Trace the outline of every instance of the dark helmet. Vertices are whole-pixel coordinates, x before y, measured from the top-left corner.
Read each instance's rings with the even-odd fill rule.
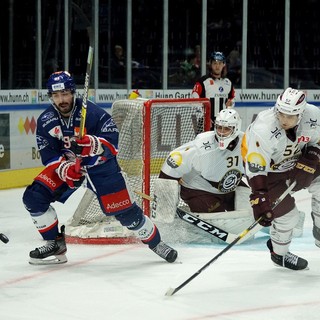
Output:
[[[216,52],[212,52],[210,56],[210,61],[221,61],[225,63],[226,61],[226,59],[223,53],[222,52],[214,51]]]
[[[73,79],[69,72],[65,71],[59,71],[50,75],[50,76],[47,82],[48,95],[50,96],[54,92],[58,91],[69,90],[73,93],[76,91],[76,87]]]

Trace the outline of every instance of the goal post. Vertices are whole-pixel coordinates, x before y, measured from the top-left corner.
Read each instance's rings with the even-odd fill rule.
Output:
[[[145,214],[150,215],[151,200],[143,198],[139,194],[153,195],[153,187],[154,181],[158,176],[163,163],[170,152],[177,147],[195,138],[198,133],[210,130],[211,124],[210,109],[210,102],[207,98],[195,99],[138,99],[117,100],[112,105],[111,114],[119,130],[119,142],[117,158],[120,166],[126,177],[127,184],[135,201],[143,210]],[[100,208],[98,200],[91,191],[87,190],[74,214],[66,223],[66,237],[68,242],[99,244],[115,244],[136,241],[132,232],[122,227],[115,218],[104,215]]]

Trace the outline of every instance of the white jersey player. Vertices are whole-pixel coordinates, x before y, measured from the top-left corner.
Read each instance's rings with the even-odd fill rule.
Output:
[[[297,270],[307,268],[308,261],[289,252],[289,247],[292,237],[292,232],[299,218],[299,214],[293,197],[289,195],[272,211],[271,203],[288,188],[288,183],[296,181],[295,191],[308,187],[312,195],[312,215],[314,222],[313,232],[317,245],[320,246],[320,179],[318,175],[320,152],[319,142],[320,136],[320,110],[316,107],[307,103],[305,93],[288,87],[278,98],[275,106],[271,109],[260,112],[255,120],[247,129],[243,141],[243,157],[246,163],[246,172],[252,192],[250,197],[255,219],[262,217],[260,224],[270,227],[270,240],[266,243],[271,253],[271,260],[276,264],[290,269]]]
[[[164,163],[159,177],[166,179],[174,179],[179,181],[180,185],[180,196],[189,206],[192,212],[218,212],[235,210],[235,194],[238,186],[242,186],[246,189],[247,199],[245,197],[242,202],[247,202],[247,207],[250,208],[249,199],[250,192],[248,187],[242,180],[244,169],[241,154],[241,140],[243,136],[241,129],[241,120],[237,111],[233,109],[224,109],[218,115],[215,124],[215,130],[199,134],[194,140],[183,145],[172,151]]]

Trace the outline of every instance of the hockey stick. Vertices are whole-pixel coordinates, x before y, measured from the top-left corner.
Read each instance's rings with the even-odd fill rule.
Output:
[[[238,235],[231,233],[228,232],[224,230],[219,227],[213,225],[207,221],[205,221],[194,215],[189,212],[186,211],[181,208],[177,208],[176,212],[179,218],[188,223],[202,230],[223,241],[224,241],[229,244],[233,242],[238,236]],[[264,227],[259,224],[252,229],[248,232],[246,237],[244,237],[236,243],[238,243],[239,244],[243,242],[247,239],[248,239],[248,236],[254,234],[263,228]],[[227,213],[229,212],[224,212]]]
[[[92,46],[89,47],[89,48],[87,60],[87,65],[86,69],[85,80],[83,98],[82,104],[81,115],[79,133],[79,139],[83,138],[85,129],[85,125],[87,109],[87,103],[88,95],[90,80],[90,76],[92,67],[93,55],[93,50],[94,50]]]
[[[8,243],[9,241],[8,237],[2,233],[0,233],[0,240],[4,243]]]
[[[196,277],[203,271],[208,267],[221,256],[229,250],[241,239],[248,234],[251,230],[257,226],[262,219],[263,218],[262,216],[258,219],[246,229],[233,241],[218,254],[208,262],[201,268],[195,273],[176,288],[169,288],[166,293],[165,295],[167,296],[171,296],[173,295],[180,290]],[[288,188],[280,197],[276,199],[272,206],[273,211],[277,206],[292,190],[296,184],[296,182],[293,182]]]
[[[82,139],[84,135],[85,131],[85,127],[87,108],[87,103],[88,95],[90,80],[90,76],[92,67],[93,55],[93,47],[89,45],[89,48],[87,60],[87,64],[85,78],[84,89],[82,105],[81,110],[80,120],[79,135],[78,133],[79,139]],[[77,172],[80,172],[80,168],[81,158],[77,156],[76,161],[76,168],[75,168]]]
[[[238,236],[237,234],[230,233],[224,230],[219,227],[213,225],[207,221],[202,220],[201,217],[216,217],[220,214],[224,214],[227,212],[222,212],[199,214],[193,214],[184,210],[184,209],[177,207],[175,211],[178,217],[184,221],[188,223],[193,225],[198,228],[227,243],[230,243],[235,240]],[[154,202],[154,198],[141,192],[135,189],[134,192],[143,198]],[[160,222],[172,223],[174,217],[172,214],[172,220],[170,214],[168,213],[165,220]],[[255,229],[251,231],[248,235],[253,234],[259,231],[262,227],[261,225],[257,225]],[[227,213],[233,214],[242,213],[242,211],[231,211]],[[239,241],[239,244],[246,240],[249,237],[245,237]],[[170,216],[170,219],[167,218]],[[158,218],[158,222],[160,221]]]

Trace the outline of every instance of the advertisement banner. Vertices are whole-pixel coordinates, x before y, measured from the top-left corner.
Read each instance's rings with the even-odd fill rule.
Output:
[[[6,114],[0,114],[0,170],[5,169],[10,169],[10,116],[7,112]]]
[[[42,165],[39,153],[37,149],[36,138],[36,121],[41,112],[40,110],[25,110],[22,112],[11,112],[10,122],[11,150],[11,169],[20,169],[37,167]]]

